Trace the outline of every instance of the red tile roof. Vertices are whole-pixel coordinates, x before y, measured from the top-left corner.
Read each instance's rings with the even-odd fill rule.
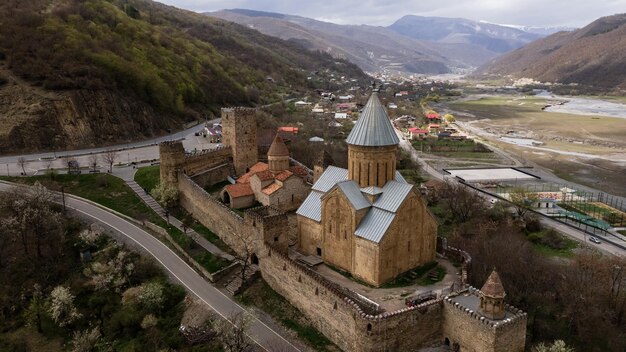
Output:
[[[436,114],[428,114],[425,116],[429,119],[440,119],[440,115],[435,113]]]
[[[297,165],[289,168],[288,170],[294,174],[301,177],[304,177],[308,175],[308,172],[304,167]]]
[[[254,174],[262,181],[273,180],[274,178],[273,174],[268,170],[264,170],[256,173]]]
[[[288,170],[285,170],[275,175],[275,179],[282,182],[283,181],[287,180],[289,177],[293,175],[293,173]]]
[[[428,131],[423,129],[415,128],[409,128],[408,131],[415,134],[424,134],[428,133]]]
[[[283,187],[281,185],[277,183],[273,183],[262,189],[262,192],[267,195],[270,195]]]
[[[253,195],[254,193],[249,184],[233,184],[225,187],[226,192],[230,195],[231,198],[235,198]]]
[[[299,130],[299,128],[298,127],[284,126],[283,126],[278,128],[278,132],[285,132],[289,133],[298,134]]]
[[[241,176],[237,179],[237,183],[241,183],[245,184],[250,182],[250,178],[255,174],[259,172],[268,170],[269,168],[268,164],[261,162],[257,162],[257,163],[253,165],[247,173]]]

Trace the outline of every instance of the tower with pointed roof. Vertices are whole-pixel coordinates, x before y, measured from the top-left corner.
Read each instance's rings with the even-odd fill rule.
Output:
[[[361,188],[370,186],[383,187],[387,182],[395,179],[396,163],[396,152],[400,141],[394,129],[384,108],[380,102],[377,92],[373,92],[356,124],[349,135],[346,141],[348,145],[348,178],[358,183]]]
[[[288,169],[289,167],[289,152],[284,142],[280,136],[277,133],[267,153],[269,168],[270,172],[276,174]]]
[[[495,320],[503,319],[505,315],[504,299],[506,295],[505,291],[499,276],[495,269],[494,269],[483,286],[480,291],[480,313],[489,318]]]

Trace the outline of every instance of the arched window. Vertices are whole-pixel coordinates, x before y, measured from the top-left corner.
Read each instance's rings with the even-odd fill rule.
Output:
[[[368,323],[367,326],[367,330],[368,334],[370,334],[372,329],[372,327],[371,323]]]
[[[333,307],[334,310],[337,310],[337,303],[335,300]]]
[[[318,296],[319,295],[319,291],[317,287],[315,290],[315,295]]]
[[[298,278],[298,282],[302,283],[300,282],[302,282],[302,278],[300,274],[299,276]]]

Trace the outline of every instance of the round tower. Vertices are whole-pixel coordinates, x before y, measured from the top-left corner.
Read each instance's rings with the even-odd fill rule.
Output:
[[[379,101],[377,92],[373,92],[361,115],[347,139],[348,147],[348,178],[358,183],[361,188],[370,186],[383,187],[387,182],[395,179],[396,165],[396,154],[399,140],[384,108]]]
[[[270,147],[267,155],[268,157],[269,170],[273,173],[278,173],[285,170],[289,169],[289,152],[284,142],[281,137],[277,134],[274,139]]]
[[[177,171],[184,159],[185,153],[183,145],[181,141],[167,141],[159,144],[160,166],[160,181],[165,184],[172,186],[174,186],[178,183],[177,176]]]
[[[494,269],[483,286],[480,291],[480,313],[489,319],[496,320],[504,319],[506,314],[504,306],[504,298],[506,295],[504,288],[498,274]]]

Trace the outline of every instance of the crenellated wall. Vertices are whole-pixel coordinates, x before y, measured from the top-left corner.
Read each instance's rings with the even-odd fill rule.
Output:
[[[307,267],[296,262],[278,251],[269,244],[265,244],[260,261],[261,272],[264,279],[272,288],[287,299],[312,321],[315,327],[345,351],[413,351],[417,348],[429,345],[441,340],[442,308],[442,299],[434,300],[393,312],[387,312],[378,314],[368,313],[366,308],[358,303],[338,287]]]
[[[232,152],[230,148],[224,147],[208,150],[185,155],[180,165],[180,168],[186,175],[193,176],[200,173],[205,172],[218,166],[232,163]]]
[[[190,154],[186,154],[183,145],[181,141],[168,141],[162,142],[159,146],[160,162],[160,181],[170,185],[176,185],[178,172],[180,171],[187,175],[191,176],[202,175],[201,181],[217,180],[221,181],[230,175],[232,167],[232,150],[224,147]]]
[[[490,322],[453,302],[450,297],[436,299],[392,312],[382,312],[359,297],[353,292],[326,279],[313,270],[288,257],[288,223],[286,215],[278,209],[271,207],[261,207],[247,210],[242,217],[210,195],[188,175],[180,171],[176,176],[182,206],[204,225],[210,229],[237,252],[243,252],[241,238],[252,239],[262,276],[271,287],[307,316],[316,328],[345,351],[413,351],[419,348],[445,342],[446,337],[452,343],[458,343],[462,351],[516,352],[524,350],[526,314],[512,307],[506,307],[514,316],[502,321]],[[462,288],[466,285],[467,273],[471,260],[468,254],[459,249],[447,246],[445,241],[438,241],[439,252],[462,263]],[[476,288],[463,291],[476,294]],[[312,243],[306,246],[316,246]]]
[[[458,345],[461,351],[476,352],[523,352],[525,347],[525,338],[527,318],[527,314],[507,304],[505,308],[508,313],[506,319],[495,321],[487,319],[475,311],[454,300],[455,296],[465,296],[479,300],[480,290],[472,287],[454,295],[449,296],[444,299],[443,320],[443,330],[444,340],[448,339],[450,346]]]

